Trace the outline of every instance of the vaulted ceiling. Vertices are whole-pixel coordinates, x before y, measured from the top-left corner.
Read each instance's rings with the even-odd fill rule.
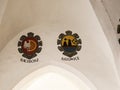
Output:
[[[32,18],[30,18],[34,16],[35,15],[31,13],[32,14],[26,14],[31,12],[32,9],[30,9],[32,4],[36,4],[34,3],[30,3],[33,1],[29,0],[24,1],[24,3],[21,3],[21,1],[11,0],[0,0],[0,23],[1,21],[0,28],[0,38],[3,38],[0,41],[1,42],[0,46],[0,50],[5,46],[7,42],[11,39],[22,30],[30,26],[35,24],[37,20]],[[120,12],[120,7],[119,9],[120,1],[120,0],[90,0],[92,3],[93,8],[95,9],[96,13],[100,14],[99,13],[99,12],[98,8],[96,12],[96,9],[100,6],[96,6],[101,4],[104,6],[102,6],[107,14],[109,18],[110,22],[112,25],[115,31],[114,33],[116,33],[117,26],[119,22]],[[102,17],[102,21],[103,20],[107,17],[105,17],[97,15],[99,20],[101,21],[101,17]],[[29,17],[29,18],[28,20],[23,20],[22,17]],[[104,24],[104,21],[100,22],[103,24]],[[19,17],[15,17],[17,16],[19,15]],[[38,0],[35,1],[38,2]],[[23,7],[26,6],[26,8]],[[22,12],[20,11],[21,9],[22,11]],[[36,11],[35,11],[33,12],[38,12]],[[39,15],[40,14],[36,15],[39,16]],[[105,26],[103,25],[102,25],[103,27]],[[32,22],[35,21],[34,23]],[[57,3],[56,4],[57,6]],[[27,9],[27,12],[26,11]],[[47,12],[46,13],[47,15]],[[18,21],[15,21],[16,20]]]
[[[110,19],[113,26],[115,30],[117,29],[117,25],[118,25],[120,17],[120,0],[102,0],[102,2]]]
[[[103,65],[106,69],[106,64],[108,64],[108,66],[112,67],[113,71],[116,76],[120,75],[120,59],[119,61],[120,54],[119,50],[120,50],[118,41],[117,32],[117,25],[119,24],[120,8],[119,10],[120,1],[118,0],[90,0],[91,4],[86,0],[76,0],[77,1],[71,0],[57,0],[59,1],[53,0],[0,0],[0,51],[6,46],[9,41],[13,41],[11,40],[19,33],[30,27],[36,26],[39,25],[43,26],[47,25],[49,28],[49,23],[55,26],[63,24],[62,25],[68,28],[72,26],[76,29],[80,28],[79,27],[79,26],[83,29],[79,29],[84,33],[82,33],[85,38],[88,36],[91,38],[88,38],[93,45],[90,46],[87,42],[86,46],[87,44],[91,50],[88,51],[91,56],[91,51],[95,51],[95,53],[93,53],[93,58],[90,60],[95,59],[95,60],[100,59],[99,61],[101,61],[100,57],[105,56],[104,61],[103,59],[104,65],[102,64],[100,65],[100,69]],[[99,65],[98,61],[94,63],[97,67]],[[112,69],[108,68],[106,71],[112,70]],[[97,23],[92,23],[92,21],[99,22]],[[99,49],[95,49],[94,45],[98,48]],[[92,14],[94,18],[91,18]],[[8,48],[11,50],[12,52],[12,48]],[[101,53],[97,51],[102,51],[102,53]],[[96,53],[96,52],[101,54],[95,54]],[[96,29],[99,27],[101,29]],[[15,48],[18,46],[16,45],[15,44],[16,47],[13,48]],[[95,58],[95,55],[96,55],[97,58]],[[83,4],[79,3],[82,2]],[[61,28],[63,27],[58,26]],[[109,49],[109,51],[106,50]],[[92,46],[93,48],[90,47]],[[88,59],[83,59],[86,60]]]

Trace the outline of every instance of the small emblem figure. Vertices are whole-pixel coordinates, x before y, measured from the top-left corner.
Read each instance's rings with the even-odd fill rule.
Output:
[[[19,53],[23,53],[22,56],[28,59],[31,59],[37,56],[36,52],[37,53],[40,53],[42,49],[42,42],[40,38],[40,36],[36,35],[34,37],[34,33],[30,32],[26,35],[28,36],[23,35],[20,37],[20,41],[18,43],[18,49]]]
[[[66,31],[66,35],[62,33],[59,35],[59,39],[57,41],[58,49],[61,51],[63,51],[63,54],[69,57],[71,57],[77,54],[78,53],[76,52],[81,50],[81,43],[82,43],[80,38],[79,40],[79,37],[77,33],[72,34],[72,31],[68,31],[70,30]]]

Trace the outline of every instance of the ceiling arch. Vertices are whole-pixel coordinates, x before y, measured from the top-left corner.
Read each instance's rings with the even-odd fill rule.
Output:
[[[64,0],[58,1],[54,0],[47,2],[47,0],[37,0],[33,2],[31,1],[33,0],[10,0],[12,1],[8,1],[8,4],[4,14],[0,28],[1,32],[0,38],[2,38],[0,42],[1,42],[0,46],[2,50],[0,54],[0,69],[1,73],[0,82],[2,90],[10,90],[3,84],[9,83],[14,84],[19,81],[17,81],[13,80],[11,83],[11,79],[13,79],[15,75],[21,78],[25,76],[27,72],[22,75],[21,74],[25,70],[29,72],[33,71],[31,70],[36,70],[36,68],[40,67],[38,63],[50,62],[56,62],[54,61],[65,63],[81,71],[90,80],[101,90],[106,90],[106,89],[110,90],[117,89],[119,90],[119,80],[118,75],[114,61],[114,56],[110,46],[111,44],[109,43],[110,37],[108,41],[107,35],[109,34],[108,31],[106,36],[106,34],[103,30],[101,25],[95,13],[89,0],[75,0],[77,1],[69,0]],[[80,62],[65,62],[61,61],[60,57],[63,55],[59,52],[56,47],[56,41],[59,34],[64,32],[69,29],[79,34],[79,35],[82,39],[83,43],[83,47],[81,51],[81,52],[77,53],[80,58]],[[17,44],[19,39],[21,35],[26,35],[27,32],[33,32],[40,35],[41,36],[44,43],[43,51],[38,56],[40,61],[41,62],[32,64],[27,64],[20,62],[21,54],[18,53],[17,48],[18,50]],[[51,53],[52,50],[55,53]],[[16,70],[20,71],[16,73]],[[13,4],[16,3],[16,5]],[[7,53],[10,52],[9,54]],[[10,74],[10,79],[9,77]]]
[[[31,90],[35,89],[36,90],[42,89],[47,90],[53,90],[53,88],[58,90],[61,89],[59,90],[63,89],[62,90],[66,89],[65,90],[69,88],[69,90],[84,90],[82,89],[87,90],[97,90],[93,84],[88,80],[87,79],[86,77],[81,74],[80,76],[79,74],[79,77],[74,75],[74,74],[68,71],[63,68],[61,68],[57,66],[51,65],[47,65],[49,66],[46,66],[42,68],[40,68],[40,69],[33,72],[29,75],[27,76],[16,85],[13,89],[14,90],[27,90],[27,89]],[[39,83],[38,85],[36,84]],[[65,85],[67,86],[64,86]]]

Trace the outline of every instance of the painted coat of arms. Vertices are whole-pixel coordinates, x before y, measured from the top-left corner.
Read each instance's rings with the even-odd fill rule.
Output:
[[[18,49],[19,53],[22,53],[22,55],[24,58],[31,59],[37,56],[37,53],[40,53],[42,49],[42,43],[41,39],[39,35],[34,35],[34,33],[30,32],[26,34],[28,35],[26,36],[27,35],[23,35],[21,36],[19,41],[18,42]]]
[[[76,55],[78,50],[79,51],[80,51],[82,46],[81,47],[82,42],[81,39],[80,39],[78,34],[76,33],[72,34],[72,31],[69,30],[65,32],[67,34],[62,33],[59,35],[59,39],[57,41],[58,49],[62,52],[63,52],[64,55],[70,57],[72,57]]]

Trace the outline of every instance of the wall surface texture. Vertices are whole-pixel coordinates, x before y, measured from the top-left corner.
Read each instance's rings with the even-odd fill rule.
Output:
[[[93,2],[94,0],[88,1],[90,0],[8,0],[4,14],[1,21],[0,28],[0,50],[1,48],[0,57],[0,90],[10,90],[21,80],[26,76],[38,69],[49,64],[56,65],[60,67],[64,67],[67,65],[82,73],[98,90],[120,90],[120,84],[118,72],[120,70],[118,66],[119,65],[118,56],[118,49],[119,51],[116,35],[115,33],[109,17],[105,10],[107,10],[103,6],[102,0],[95,0],[97,2]],[[25,35],[29,32],[34,32],[35,34],[39,34],[43,42],[42,52],[36,56],[40,59],[38,63],[27,64],[20,61],[22,55],[18,51],[17,44],[19,40],[21,35]],[[78,34],[82,40],[82,50],[76,55],[81,59],[78,61],[62,61],[61,58],[65,56],[58,50],[57,45],[57,40],[60,33],[65,33],[66,30],[70,30]]]

